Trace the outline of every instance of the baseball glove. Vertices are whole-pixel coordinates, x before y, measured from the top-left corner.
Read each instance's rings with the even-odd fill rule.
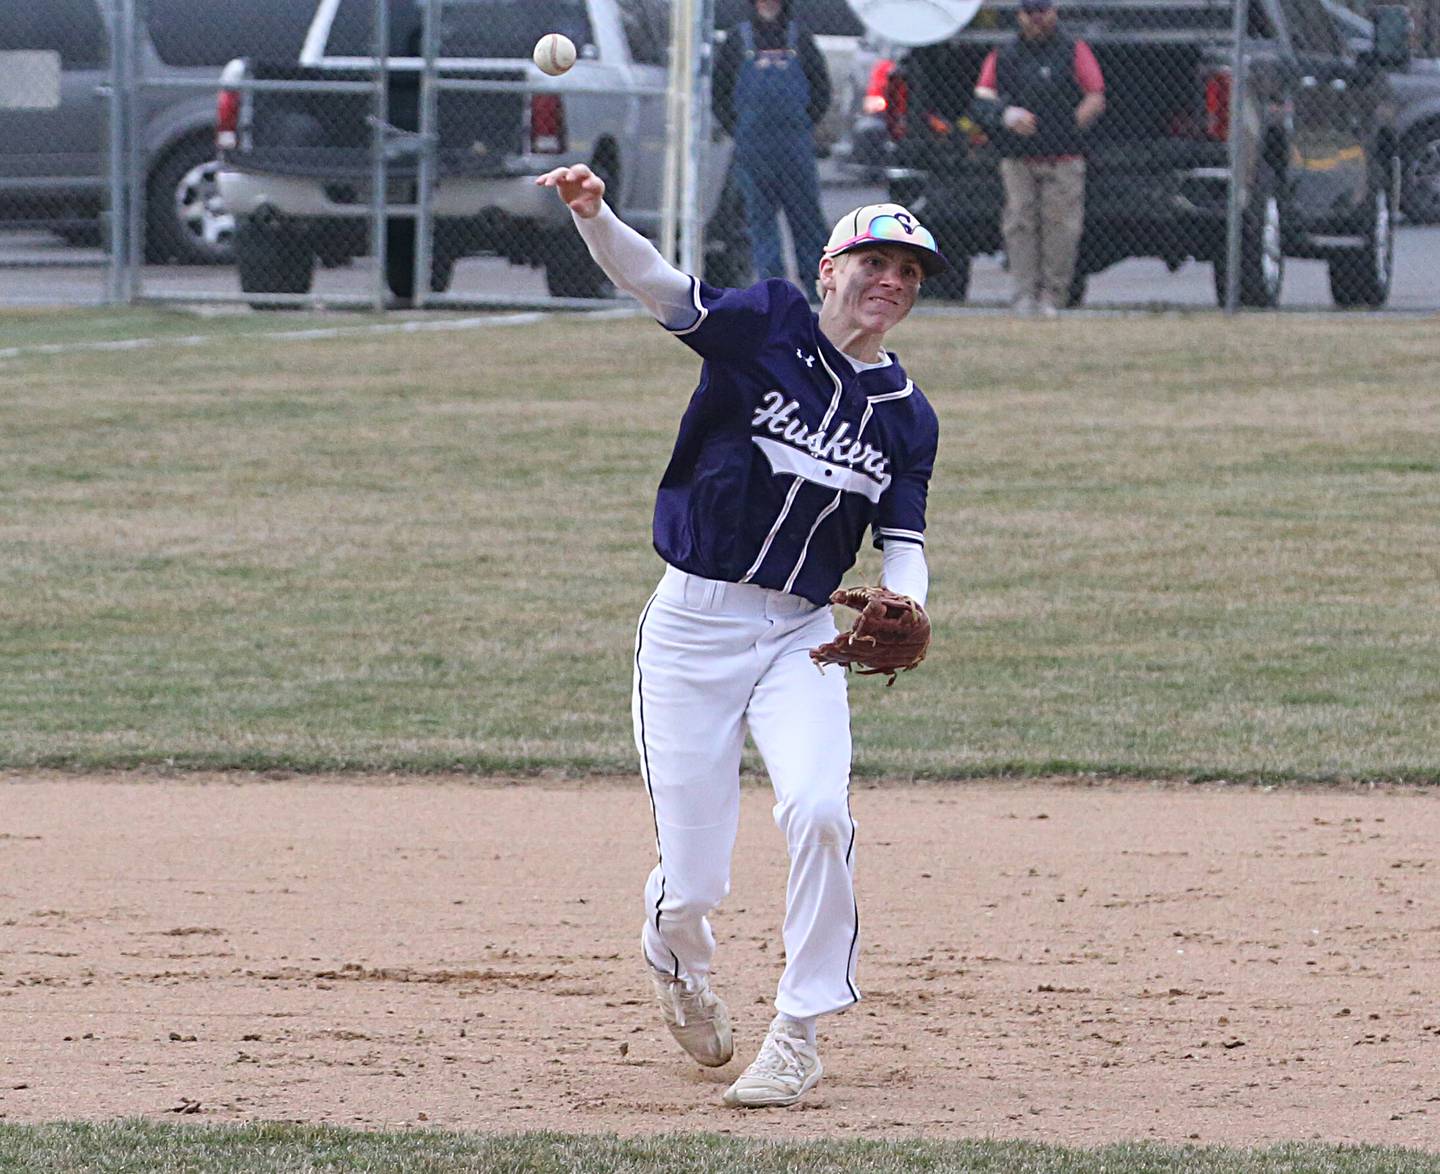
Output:
[[[852,627],[832,640],[810,651],[810,657],[822,670],[828,663],[856,669],[861,675],[888,675],[887,687],[893,685],[897,672],[912,670],[924,660],[929,645],[931,625],[923,606],[913,599],[878,585],[837,589],[830,597],[831,602],[859,610]]]

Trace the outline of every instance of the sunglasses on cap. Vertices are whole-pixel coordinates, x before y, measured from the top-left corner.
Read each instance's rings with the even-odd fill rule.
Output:
[[[933,233],[907,216],[904,220],[893,214],[886,213],[873,217],[866,226],[866,231],[827,249],[827,255],[835,256],[865,244],[882,243],[893,243],[915,247],[933,255],[934,260],[940,261],[940,255]]]

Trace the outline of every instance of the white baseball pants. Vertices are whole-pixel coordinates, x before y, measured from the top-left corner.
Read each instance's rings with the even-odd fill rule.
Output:
[[[738,826],[740,760],[747,728],[765,764],[775,793],[774,819],[786,838],[790,862],[783,940],[787,957],[774,1004],[781,1014],[804,1019],[847,1007],[860,998],[855,979],[859,918],[853,893],[855,830],[848,799],[851,752],[846,675],[838,666],[819,672],[807,652],[836,634],[831,609],[787,593],[750,585],[714,581],[668,568],[638,624],[632,707],[636,744],[654,815],[658,861],[646,884],[645,953],[656,968],[689,980],[708,979],[716,943],[707,916],[729,892],[731,857]]]

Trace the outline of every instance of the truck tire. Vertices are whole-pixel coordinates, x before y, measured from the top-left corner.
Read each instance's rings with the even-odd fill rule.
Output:
[[[1440,223],[1440,121],[1432,121],[1412,130],[1407,136],[1402,148],[1402,176],[1401,207],[1409,221],[1423,224]]]
[[[386,224],[386,246],[385,267],[387,287],[395,298],[407,302],[412,301],[414,292],[414,270],[416,245],[415,224],[414,220],[389,220]]]
[[[1384,305],[1389,296],[1393,277],[1394,243],[1394,170],[1385,168],[1372,182],[1368,198],[1368,216],[1360,246],[1333,254],[1328,261],[1329,282],[1333,300],[1337,306],[1348,307],[1354,306],[1377,307]]]
[[[210,265],[229,264],[235,261],[235,220],[219,202],[216,178],[218,169],[212,137],[205,135],[184,139],[160,159],[148,178],[146,197],[145,254],[148,264]]]
[[[550,231],[545,242],[544,264],[547,292],[554,297],[597,299],[609,297],[613,291],[613,286],[591,256],[583,240],[571,225]]]
[[[283,293],[304,294],[310,291],[313,277],[314,257],[308,246],[294,236],[264,225],[257,225],[247,218],[241,221],[235,235],[235,259],[242,292],[249,294]],[[253,308],[260,309],[294,308],[292,304],[268,302],[263,299],[249,299]]]
[[[1238,301],[1242,307],[1273,308],[1279,305],[1284,276],[1284,209],[1278,181],[1273,170],[1262,164],[1257,169],[1254,184],[1241,218]],[[1218,304],[1223,308],[1226,303],[1227,271],[1222,239],[1222,251],[1214,263],[1214,285]]]
[[[397,300],[411,302],[414,296],[414,275],[416,248],[416,226],[413,220],[387,220],[386,253],[386,286]],[[431,293],[443,293],[449,288],[453,275],[455,257],[435,250],[432,242],[431,273],[429,287]]]
[[[967,300],[971,280],[972,258],[968,253],[946,252],[945,256],[950,265],[945,271],[926,279],[922,285],[922,293],[927,299],[960,302]]]

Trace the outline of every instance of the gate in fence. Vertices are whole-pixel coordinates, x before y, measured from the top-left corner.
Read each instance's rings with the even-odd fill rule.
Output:
[[[881,6],[881,25],[864,26],[841,0],[792,0],[797,24],[767,24],[750,0],[188,0],[39,0],[0,7],[0,302],[226,302],[263,308],[605,306],[615,297],[553,194],[532,179],[556,163],[585,161],[606,178],[613,206],[687,270],[723,285],[778,271],[808,286],[817,232],[860,203],[903,202],[934,231],[952,269],[923,292],[929,302],[985,307],[1440,308],[1440,63],[1416,59],[1408,10],[1383,4],[1358,13],[1336,0],[966,0]],[[544,32],[565,32],[580,50],[572,70],[549,78],[529,58]]]

